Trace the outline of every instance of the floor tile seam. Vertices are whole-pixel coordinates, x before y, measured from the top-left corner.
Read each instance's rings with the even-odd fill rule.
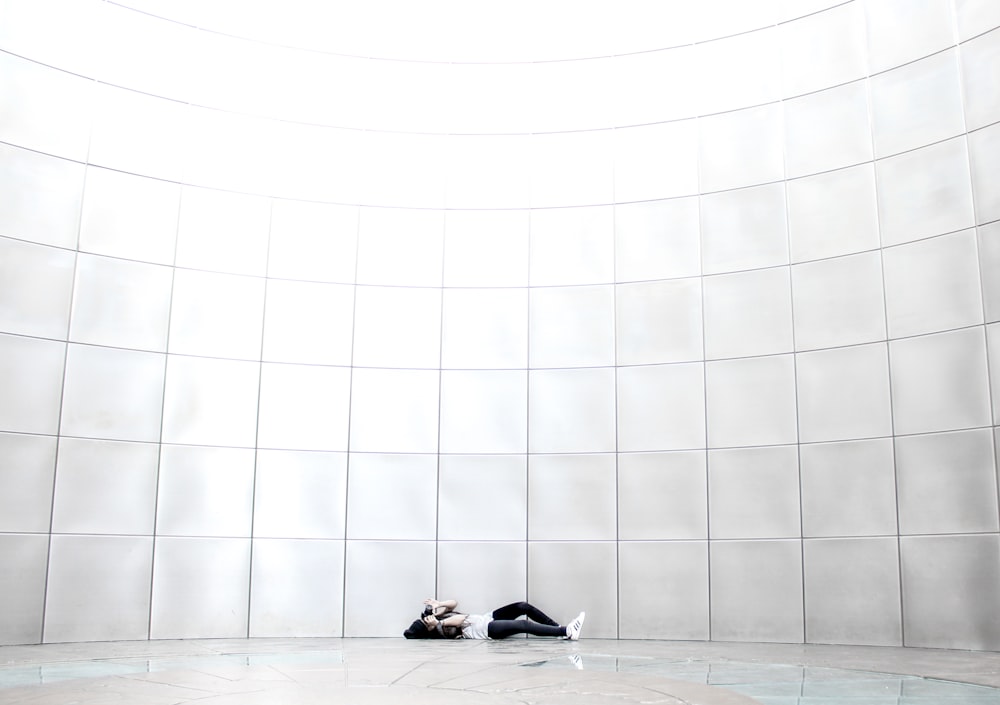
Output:
[[[871,672],[879,668],[882,672],[929,677],[955,667],[960,667],[964,670],[972,669],[976,673],[988,673],[1000,668],[1000,654],[993,652],[942,651],[936,650],[915,653],[895,648],[885,658],[871,659],[874,653],[866,654],[865,666],[853,665],[844,665],[844,660],[860,659],[861,654],[843,653],[831,655],[802,653],[796,645],[797,657],[794,661],[784,659],[780,649],[765,648],[768,653],[749,658],[749,654],[719,653],[698,656],[699,661],[722,657],[727,659],[744,658],[749,662],[761,662],[774,663],[778,661],[788,665],[815,667],[828,667]],[[96,663],[125,663],[138,660],[154,660],[184,657],[244,656],[252,653],[213,650],[202,651],[160,652],[129,655],[123,654],[103,654],[96,656],[77,655],[54,660],[16,661],[0,666],[0,672],[6,667],[55,666],[69,664]],[[674,653],[655,656],[617,653],[612,655],[621,658],[678,658]],[[434,656],[433,662],[446,661],[453,654],[444,653]],[[861,652],[877,650],[881,647],[857,647]],[[928,668],[927,661],[944,660]],[[904,657],[901,671],[898,656]],[[339,649],[350,653],[351,648]],[[753,649],[736,649],[742,652]],[[843,651],[842,647],[831,647]],[[849,651],[855,647],[846,647]],[[253,653],[262,653],[259,649]]]
[[[985,682],[985,678],[976,678],[977,673],[961,674],[946,674],[935,671],[918,672],[914,669],[902,670],[895,669],[891,666],[875,667],[871,665],[863,666],[859,664],[838,665],[768,661],[751,664],[763,667],[770,666],[785,666],[797,668],[822,668],[843,671],[856,674],[862,673],[871,675],[874,679],[880,676],[921,681],[933,681],[961,685],[980,686],[1000,690],[1000,674],[996,671],[984,672],[980,675],[991,677],[999,682],[995,683]],[[730,662],[735,665],[740,662]]]
[[[488,666],[447,678],[438,682],[425,684],[424,687],[451,690],[468,690],[464,687],[454,687],[447,685],[463,679],[470,678],[487,673],[507,666],[501,665],[493,664]]]

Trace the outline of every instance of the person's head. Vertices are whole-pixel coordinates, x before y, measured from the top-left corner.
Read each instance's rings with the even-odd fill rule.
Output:
[[[405,638],[410,639],[429,638],[429,631],[426,625],[421,619],[416,619],[403,633]]]

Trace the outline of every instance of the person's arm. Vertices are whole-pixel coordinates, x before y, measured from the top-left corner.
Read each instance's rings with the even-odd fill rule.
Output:
[[[453,613],[443,619],[439,619],[433,615],[428,615],[422,619],[428,631],[437,631],[443,635],[443,627],[450,627],[461,628],[466,618],[465,614]]]
[[[448,612],[453,612],[457,606],[457,601],[453,599],[443,601],[439,601],[433,598],[429,598],[424,601],[424,605],[430,605],[433,609],[433,613],[436,615]]]
[[[466,615],[458,613],[453,613],[444,619],[439,621],[443,626],[450,627],[461,627],[466,618]]]

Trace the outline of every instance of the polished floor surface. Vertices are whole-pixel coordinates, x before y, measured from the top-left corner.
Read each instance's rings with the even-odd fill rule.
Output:
[[[65,705],[127,704],[132,705],[310,705],[322,703],[408,703],[482,705],[624,703],[665,705],[1000,705],[1000,653],[897,648],[583,639],[579,641],[516,638],[503,641],[408,641],[400,639],[265,639],[84,643],[0,647],[0,704]]]

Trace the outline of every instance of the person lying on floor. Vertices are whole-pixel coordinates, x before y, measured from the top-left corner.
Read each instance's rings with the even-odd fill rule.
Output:
[[[456,612],[458,601],[452,600],[439,601],[428,597],[424,602],[424,613],[402,633],[408,639],[502,639],[519,634],[547,637],[559,637],[570,640],[578,640],[585,617],[584,611],[566,626],[560,625],[540,610],[527,602],[515,602],[498,608],[488,614],[465,614]]]

